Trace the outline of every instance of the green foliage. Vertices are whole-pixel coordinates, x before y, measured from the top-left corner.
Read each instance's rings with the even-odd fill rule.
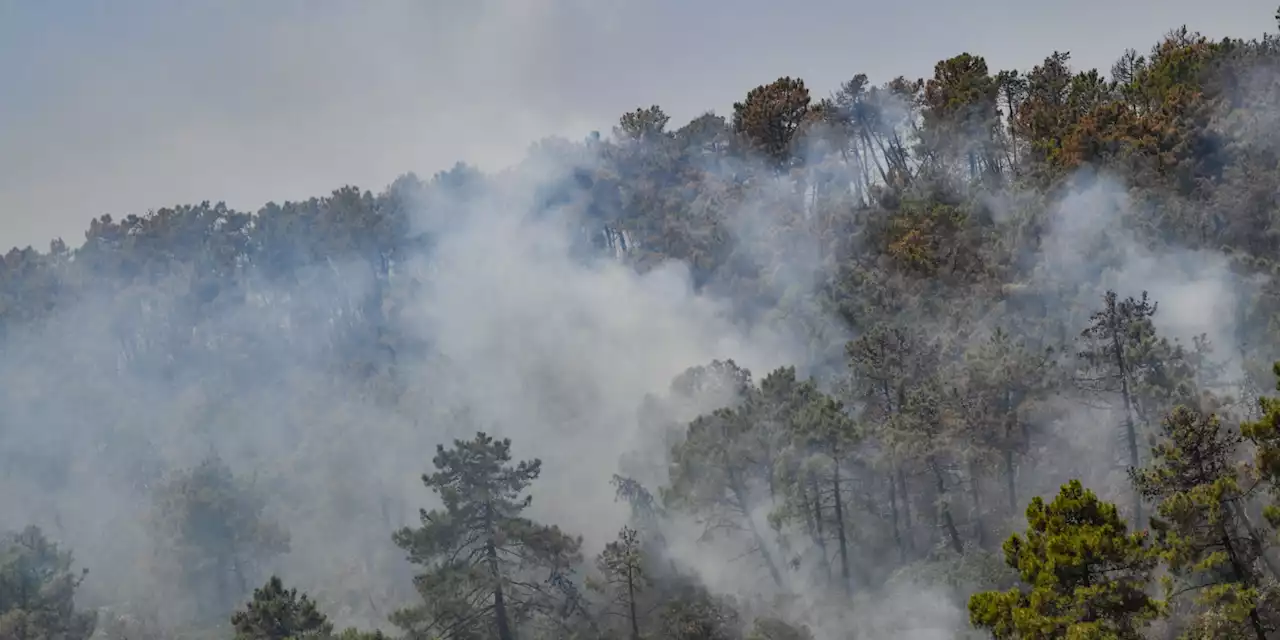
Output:
[[[1032,441],[1032,419],[1052,395],[1059,373],[1056,369],[1051,347],[1038,352],[1003,329],[996,329],[988,340],[968,349],[964,354],[962,394],[965,428],[963,439],[974,448],[969,457],[979,463],[998,459],[1003,477],[1008,514],[1011,518],[1018,511],[1017,462],[1028,450]]]
[[[958,602],[964,603],[975,592],[993,590],[1008,590],[1017,584],[1019,577],[1015,569],[1006,565],[1003,553],[994,553],[979,551],[957,556],[944,556],[938,559],[919,561],[900,568],[891,575],[885,584],[890,588],[907,593],[921,585],[926,585],[946,592]]]
[[[633,140],[637,142],[648,143],[655,143],[664,136],[668,135],[665,128],[670,119],[659,106],[654,105],[647,108],[641,109],[625,114],[621,117],[618,129],[620,138]]]
[[[39,528],[32,526],[19,532],[6,534],[0,541],[0,638],[16,640],[86,640],[94,633],[96,617],[93,612],[77,611],[74,602],[75,593],[88,570],[77,574],[71,571],[72,555],[59,549],[57,544],[47,539]]]
[[[308,638],[327,638],[332,634],[333,625],[306,594],[299,595],[296,589],[285,589],[279,577],[273,575],[263,587],[255,589],[253,597],[244,610],[234,613],[231,620],[236,640],[300,640]]]
[[[743,406],[736,409],[726,407],[698,417],[688,425],[685,440],[672,449],[668,485],[661,492],[666,508],[695,514],[706,527],[705,540],[718,532],[744,532],[776,584],[781,584],[782,578],[778,563],[764,542],[763,534],[751,511],[756,497],[769,491],[781,450],[778,434],[752,418],[750,406]]]
[[[1068,485],[1052,504],[1032,503],[1028,533],[1008,544],[1009,566],[992,566],[995,545],[1029,497],[1066,478],[1107,475],[1111,469],[1067,434],[1086,401],[1121,420],[1120,452],[1137,472],[1136,518],[1153,502],[1155,546],[1173,587],[1201,597],[1173,597],[1171,629],[1210,637],[1257,636],[1275,610],[1265,533],[1248,521],[1263,490],[1280,500],[1280,400],[1262,399],[1262,417],[1241,427],[1256,454],[1251,475],[1226,462],[1237,442],[1217,419],[1182,409],[1213,376],[1206,341],[1184,346],[1157,334],[1151,299],[1102,289],[1134,278],[1134,263],[1195,265],[1225,253],[1232,274],[1210,267],[1192,275],[1246,282],[1219,328],[1239,339],[1250,363],[1274,360],[1280,335],[1277,129],[1271,119],[1280,91],[1266,82],[1280,59],[1280,38],[1212,41],[1183,27],[1142,53],[1126,50],[1109,73],[1073,67],[1070,53],[1053,52],[1031,70],[996,70],[974,52],[939,60],[927,78],[848,76],[828,99],[817,99],[801,78],[787,77],[750,89],[726,117],[707,112],[678,127],[658,104],[625,112],[610,137],[537,144],[529,164],[573,166],[564,176],[483,173],[460,164],[425,181],[406,174],[379,194],[348,185],[320,197],[241,211],[208,202],[92,220],[79,248],[55,240],[47,252],[16,248],[0,258],[0,350],[16,362],[27,338],[79,327],[86,302],[109,301],[88,354],[40,341],[3,391],[12,416],[57,414],[48,425],[91,423],[94,446],[147,449],[146,415],[192,415],[191,433],[236,429],[255,405],[306,404],[304,412],[281,411],[300,453],[264,455],[275,479],[307,478],[272,494],[302,528],[372,520],[391,530],[400,523],[387,493],[309,455],[318,450],[343,460],[347,419],[325,414],[336,406],[415,420],[437,391],[405,373],[436,355],[403,314],[432,303],[429,265],[448,225],[410,223],[460,220],[511,184],[536,183],[531,220],[553,208],[591,254],[643,274],[673,261],[688,265],[693,290],[755,336],[781,336],[797,361],[757,381],[730,359],[691,369],[673,384],[670,398],[645,405],[640,451],[629,451],[615,484],[632,509],[629,527],[597,557],[597,589],[578,592],[579,541],[523,516],[540,463],[511,463],[508,443],[483,436],[439,450],[426,482],[443,504],[394,536],[417,569],[418,602],[393,617],[410,638],[596,638],[607,633],[679,638],[805,637],[805,631],[763,616],[746,631],[733,603],[716,599],[675,567],[686,520],[696,521],[743,582],[783,600],[799,592],[823,594],[815,608],[873,614],[880,593],[923,582],[960,603],[975,589],[1008,589],[1008,569],[1022,572],[1024,588],[975,596],[975,619],[1007,637],[1129,637],[1161,607],[1140,595],[1155,557],[1119,523],[1113,508]],[[216,458],[158,485],[153,533],[163,549],[155,576],[165,619],[223,637],[228,615],[289,547],[286,532],[266,516],[266,498]],[[6,421],[2,466],[13,486],[63,490],[82,445],[64,445],[61,430],[30,451]],[[307,588],[343,604],[342,615],[384,617],[393,598],[345,577]],[[240,621],[315,619],[314,605],[270,581]],[[164,458],[158,450],[93,469],[151,491]],[[1062,201],[1079,188],[1108,190],[1106,228],[1082,246],[1095,204]],[[549,403],[557,419],[582,420],[590,389],[563,387]],[[163,384],[135,416],[131,390],[103,393],[101,380],[136,380]],[[92,398],[89,417],[48,410],[69,397]],[[127,575],[92,594],[127,610],[113,586],[136,584]],[[4,618],[9,625],[37,625],[34,604]],[[372,576],[390,573],[362,555],[346,566]],[[71,600],[60,577],[47,591],[64,610]],[[116,639],[178,630],[103,629]],[[751,602],[743,614],[784,610],[775,602]],[[53,638],[84,635],[79,613],[67,615],[75,629]],[[1119,188],[1079,178],[1114,176]],[[348,629],[351,640],[383,637]],[[752,344],[757,356],[779,345]]]
[[[935,153],[938,160],[959,163],[964,179],[975,180],[984,176],[997,177],[1003,169],[1004,159],[1000,157],[1000,118],[998,103],[1000,86],[996,77],[991,76],[984,58],[966,53],[935,64],[934,77],[925,82],[923,96],[924,109],[921,143]],[[933,168],[945,172],[951,170],[945,163]]]
[[[334,636],[335,640],[389,640],[389,636],[385,635],[382,631],[378,630],[371,632],[367,632],[352,628],[348,628]]]
[[[413,580],[424,604],[396,612],[391,619],[412,638],[473,638],[495,633],[500,640],[512,640],[516,627],[537,617],[554,614],[556,601],[568,595],[561,590],[562,579],[580,559],[580,538],[571,537],[554,526],[540,525],[521,515],[533,499],[523,493],[541,472],[540,460],[523,461],[511,466],[510,439],[498,440],[480,431],[472,441],[456,440],[452,449],[439,445],[433,463],[438,471],[422,477],[425,485],[440,496],[445,508],[421,512],[421,528],[403,528],[394,534],[394,542],[408,553],[409,561],[426,569]]]
[[[807,626],[801,625],[795,625],[776,618],[757,618],[754,622],[751,630],[744,640],[813,640],[814,636]]]
[[[238,601],[250,594],[249,582],[262,563],[289,550],[289,534],[267,515],[265,498],[251,485],[234,476],[229,466],[217,457],[210,457],[194,467],[175,474],[156,489],[154,522],[172,571],[199,599],[197,607],[199,617],[208,620],[228,616]]]
[[[1240,470],[1235,464],[1241,437],[1228,431],[1216,416],[1180,406],[1167,417],[1162,426],[1164,440],[1155,447],[1152,466],[1133,473],[1135,484],[1147,498],[1158,499],[1157,515],[1152,524],[1157,534],[1157,548],[1172,574],[1165,579],[1166,591],[1179,594],[1191,590],[1199,591],[1200,618],[1212,621],[1217,633],[1236,637],[1242,632],[1263,640],[1271,630],[1258,608],[1264,584],[1262,564],[1264,548],[1244,519],[1246,491],[1242,488]],[[1236,631],[1228,631],[1228,624],[1234,624]]]
[[[793,161],[798,151],[797,144],[801,129],[813,112],[810,95],[802,79],[785,77],[751,90],[743,101],[733,104],[733,130],[742,136],[749,149],[762,155],[778,168],[786,167]]]
[[[654,583],[646,569],[644,555],[638,532],[625,526],[615,540],[607,544],[595,561],[603,581],[590,583],[593,588],[610,599],[605,605],[605,615],[618,616],[625,620],[629,636],[633,640],[641,638],[642,605],[639,600]]]
[[[1101,501],[1075,480],[1063,486],[1053,501],[1047,504],[1039,497],[1033,499],[1026,512],[1028,527],[1024,535],[1014,534],[1004,544],[1006,563],[1017,570],[1027,589],[982,592],[971,596],[969,607],[971,622],[1002,639],[1098,638],[1139,639],[1143,628],[1162,612],[1162,604],[1145,593],[1156,559],[1143,533],[1129,534],[1114,505]]]
[[[740,632],[741,621],[738,614],[730,602],[713,596],[704,589],[692,586],[687,586],[671,596],[660,613],[660,627],[658,637],[673,640],[734,640]]]
[[[1122,443],[1128,455],[1128,468],[1136,469],[1141,465],[1142,435],[1147,424],[1182,400],[1194,397],[1194,374],[1182,349],[1157,336],[1152,319],[1159,305],[1149,299],[1146,291],[1138,298],[1121,299],[1113,290],[1103,295],[1103,307],[1091,316],[1091,324],[1080,334],[1085,347],[1077,354],[1083,365],[1084,375],[1081,379],[1086,389],[1118,394],[1122,405]],[[1135,521],[1141,522],[1143,505],[1141,495],[1134,497]]]
[[[1273,527],[1280,527],[1280,448],[1280,398],[1274,397],[1262,396],[1257,399],[1260,411],[1259,418],[1241,425],[1241,434],[1255,446],[1255,456],[1254,467],[1257,474],[1266,482],[1273,499],[1264,512],[1266,517]],[[1274,373],[1278,379],[1275,389],[1280,390],[1280,362],[1276,362],[1273,368]]]

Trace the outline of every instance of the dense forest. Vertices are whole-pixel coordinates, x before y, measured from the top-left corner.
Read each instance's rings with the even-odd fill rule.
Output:
[[[724,116],[709,112],[677,128],[658,105],[625,112],[609,134],[538,142],[519,165],[489,174],[461,164],[425,180],[408,173],[378,194],[348,186],[321,197],[243,212],[209,202],[91,220],[82,244],[10,250],[0,269],[0,639],[310,638],[791,640],[1017,638],[1280,638],[1280,324],[1280,37],[1211,40],[1183,27],[1145,51],[1124,51],[1110,71],[1073,69],[1069,53],[1053,52],[1031,70],[995,70],[969,52],[937,63],[931,78],[876,81],[857,74],[823,98],[795,76],[751,88]]]

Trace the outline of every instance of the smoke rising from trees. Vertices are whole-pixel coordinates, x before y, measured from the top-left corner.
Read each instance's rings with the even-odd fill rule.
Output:
[[[1267,404],[1280,298],[1274,285],[1276,146],[1268,133],[1277,41],[1212,41],[1178,30],[1145,55],[1126,54],[1109,75],[1071,69],[1069,56],[1056,52],[1031,71],[995,71],[969,53],[939,63],[932,78],[875,84],[858,75],[823,99],[796,77],[755,87],[723,117],[708,113],[677,129],[657,105],[625,113],[608,135],[540,141],[517,167],[487,175],[463,164],[425,180],[407,174],[378,194],[347,186],[311,201],[271,203],[251,214],[208,202],[92,221],[82,246],[10,251],[0,270],[0,512],[12,531],[1,566],[49,588],[48,602],[27,598],[0,573],[0,636],[12,629],[82,638],[90,609],[103,637],[328,637],[383,633],[425,638],[928,638],[1029,637],[1029,626],[1123,638],[1161,628],[1265,637],[1276,628],[1270,499],[1275,475],[1274,408]],[[1173,595],[1216,579],[1229,586],[1198,599]],[[1230,563],[1207,551],[1224,539]]]

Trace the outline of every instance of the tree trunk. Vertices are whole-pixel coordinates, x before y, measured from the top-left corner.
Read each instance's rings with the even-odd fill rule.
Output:
[[[963,544],[951,514],[945,481],[941,471],[935,460],[930,456],[928,464],[935,478],[937,491],[940,503],[942,524],[946,530],[954,550],[959,554],[963,554]]]
[[[1125,421],[1126,437],[1131,469],[1137,469],[1139,465],[1139,458],[1136,428],[1133,418],[1132,402],[1128,382],[1128,373],[1118,330],[1112,330],[1113,353],[1120,375],[1122,397],[1125,413]],[[1135,529],[1143,529],[1143,513],[1141,491],[1134,487],[1134,521]]]
[[[834,508],[841,566],[842,588],[847,595],[852,593],[849,559],[842,500],[839,457],[833,454],[833,476]]]
[[[751,514],[748,502],[743,491],[735,485],[732,490],[737,503],[737,507],[746,521],[750,532],[755,542],[771,576],[777,586],[781,588],[783,584],[782,576]]]
[[[498,640],[514,640],[507,615],[505,600],[498,569],[498,562],[495,544],[490,540],[486,545],[486,552],[489,568],[490,576],[494,583],[493,591],[494,601],[494,611]]]
[[[1019,426],[1014,407],[1015,405],[1011,390],[1006,388],[1003,399],[1003,419],[1004,431],[1003,470],[1009,518],[1014,518],[1018,515],[1019,507],[1017,496],[1015,456],[1015,448],[1013,444],[1014,433]],[[1029,446],[1029,434],[1024,427],[1022,434],[1024,446]]]
[[[977,459],[971,458],[969,462],[969,481],[974,512],[974,530],[976,542],[979,548],[986,549],[986,539],[981,498],[981,490],[979,478]]]
[[[891,514],[891,521],[894,541],[899,553],[899,563],[906,563],[906,551],[899,525],[899,521],[897,493],[897,483],[894,474],[891,472],[888,477],[890,490],[889,495]]]
[[[640,633],[638,623],[638,618],[635,594],[635,584],[633,572],[633,568],[629,561],[627,574],[629,609],[631,628],[631,640],[640,640]]]
[[[910,497],[905,476],[901,463],[897,469],[898,494],[901,502],[904,527],[904,537],[905,547],[909,555],[914,555],[913,532],[912,516],[911,512]]]
[[[513,640],[513,635],[510,627],[502,585],[496,548],[496,544],[493,538],[492,510],[490,505],[486,504],[485,509],[485,524],[486,532],[489,537],[485,543],[486,558],[489,572],[489,576],[493,583],[494,611],[498,640]]]
[[[887,186],[890,182],[884,168],[880,163],[879,158],[872,153],[871,156],[874,162],[876,168]],[[870,144],[871,139],[868,133],[864,129],[861,132],[866,142]],[[882,144],[881,146],[881,150],[886,157],[886,161],[890,160],[886,151],[885,153]]]
[[[821,555],[821,562],[826,572],[828,584],[831,580],[831,569],[827,552],[823,524],[823,515],[821,493],[815,473],[810,472],[808,478],[813,494],[813,504],[814,538]]]
[[[1251,578],[1239,558],[1232,541],[1224,526],[1221,532],[1221,543],[1229,558],[1236,581],[1250,587],[1254,586]],[[1267,640],[1266,632],[1255,606],[1249,610],[1249,620],[1258,640]]]
[[[1232,502],[1229,507],[1242,522],[1252,541],[1260,549],[1259,556],[1273,579],[1280,580],[1280,570],[1272,559],[1267,555],[1269,544],[1266,537],[1257,530],[1244,507],[1237,502]]]
[[[1006,447],[1004,454],[1004,472],[1008,505],[1008,514],[1010,518],[1016,517],[1018,513],[1018,507],[1014,461],[1014,453],[1012,447]]]

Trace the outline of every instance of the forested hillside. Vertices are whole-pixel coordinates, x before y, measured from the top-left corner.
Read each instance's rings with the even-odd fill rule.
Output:
[[[1280,279],[1280,38],[1211,40],[1182,28],[1151,47],[1123,52],[1111,70],[1075,69],[1064,51],[1027,70],[997,70],[970,52],[939,62],[927,79],[851,77],[842,87],[809,87],[799,78],[764,79],[727,112],[674,124],[658,105],[622,114],[614,131],[580,141],[542,140],[517,167],[491,174],[461,165],[425,180],[408,173],[378,194],[352,187],[247,213],[209,202],[93,219],[79,247],[56,239],[47,250],[12,249],[0,266],[0,529],[0,639],[193,638],[631,639],[1280,638],[1280,391]]]

